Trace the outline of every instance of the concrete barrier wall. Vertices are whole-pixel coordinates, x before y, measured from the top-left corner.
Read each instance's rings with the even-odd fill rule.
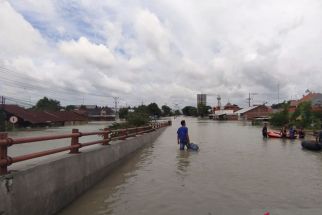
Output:
[[[43,161],[35,166],[29,167],[7,175],[0,177],[0,215],[19,214],[37,215],[54,214],[72,202],[76,198],[91,187],[108,175],[111,169],[119,164],[121,160],[146,144],[154,142],[157,137],[163,132],[165,128],[161,128],[156,131],[122,141],[113,142],[108,146],[97,145],[97,146],[82,150],[80,154],[69,154]]]

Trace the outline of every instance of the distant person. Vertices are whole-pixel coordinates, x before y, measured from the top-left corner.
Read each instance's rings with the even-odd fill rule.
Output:
[[[288,137],[287,136],[287,130],[286,126],[283,126],[280,133],[281,133],[281,137],[284,138]]]
[[[292,125],[291,127],[290,125],[289,132],[289,138],[291,139],[295,139],[295,130]]]
[[[264,138],[267,138],[267,123],[264,123],[264,125],[262,129],[262,134]]]
[[[180,150],[184,150],[185,146],[186,146],[188,150],[188,145],[190,142],[188,132],[188,127],[187,129],[185,120],[182,120],[181,122],[181,126],[177,131],[177,143],[180,144]]]
[[[301,127],[298,132],[299,138],[303,138],[301,139],[305,138],[305,132],[304,132],[302,127]]]

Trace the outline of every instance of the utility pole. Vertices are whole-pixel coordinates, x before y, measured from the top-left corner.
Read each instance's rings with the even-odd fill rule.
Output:
[[[251,104],[250,105],[251,98],[251,93],[249,91],[249,96],[247,100],[248,100],[248,104],[250,108]]]
[[[221,109],[221,99],[220,95],[217,95],[217,105],[219,109],[220,111]]]
[[[115,118],[118,119],[118,111],[117,111],[119,100],[118,102],[119,98],[120,97],[113,97],[114,101],[115,114]]]
[[[251,106],[251,100],[254,99],[250,96],[257,95],[257,93],[253,93],[249,92],[249,97],[247,98],[249,106],[250,108]]]
[[[5,97],[3,96],[1,96],[1,100],[0,111],[0,132],[3,131],[5,131],[5,123],[6,115],[4,109],[5,101]]]
[[[279,91],[279,84],[278,82],[277,86],[278,100],[278,105],[280,102],[279,96],[280,98]]]

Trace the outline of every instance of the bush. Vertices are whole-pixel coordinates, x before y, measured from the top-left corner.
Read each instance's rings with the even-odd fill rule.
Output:
[[[145,112],[141,112],[137,111],[139,112],[128,113],[127,122],[130,125],[135,127],[138,126],[143,126],[149,123],[150,121],[149,114]]]

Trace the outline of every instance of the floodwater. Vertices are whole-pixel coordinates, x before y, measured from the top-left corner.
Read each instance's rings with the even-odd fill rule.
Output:
[[[168,214],[263,214],[268,211],[272,214],[322,214],[322,153],[302,150],[299,140],[263,139],[261,135],[261,128],[238,122],[221,122],[209,120],[200,120],[193,118],[185,118],[189,129],[191,142],[199,144],[200,152],[184,151],[179,151],[176,142],[176,131],[182,119],[178,118],[173,122],[173,127],[168,127],[154,143],[146,146],[135,153],[101,182],[76,200],[59,214],[63,215],[98,214],[130,214],[134,215],[151,214],[155,215]]]

